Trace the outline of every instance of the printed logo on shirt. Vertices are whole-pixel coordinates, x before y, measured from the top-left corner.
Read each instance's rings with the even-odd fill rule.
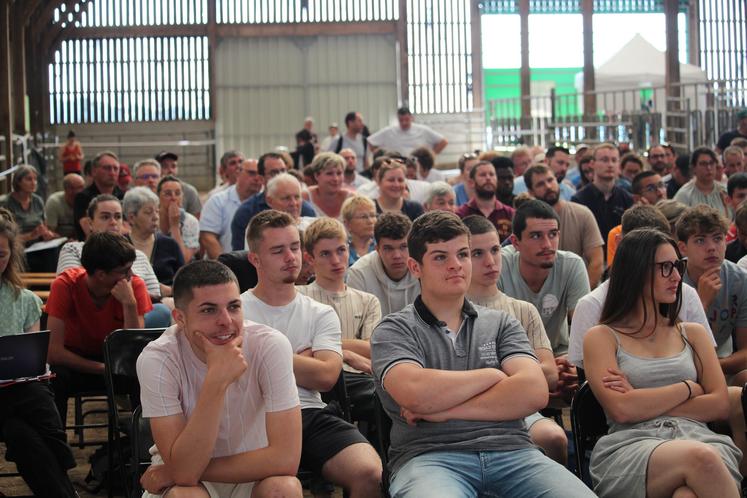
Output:
[[[480,345],[478,349],[479,353],[479,359],[482,365],[486,367],[497,367],[499,363],[498,361],[497,354],[496,345],[495,341],[491,341],[482,345]]]
[[[559,305],[559,301],[557,297],[553,294],[547,294],[542,297],[540,311],[543,317],[548,317],[552,315],[555,311]]]
[[[707,309],[707,318],[713,329],[717,328],[716,325],[717,323],[731,320],[735,320],[738,314],[739,300],[739,296],[735,294],[730,294],[727,305],[723,307],[718,305],[720,304],[715,302]]]

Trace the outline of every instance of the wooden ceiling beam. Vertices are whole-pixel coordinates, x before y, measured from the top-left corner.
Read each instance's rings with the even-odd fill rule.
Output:
[[[397,21],[364,21],[362,22],[303,23],[251,24],[221,24],[217,26],[217,34],[219,38],[237,37],[248,38],[261,37],[304,36],[320,36],[325,35],[329,36],[352,35],[395,34],[397,30]]]
[[[206,35],[208,30],[206,25],[149,25],[145,26],[107,27],[69,27],[65,28],[60,39],[69,40],[80,39],[103,38],[157,37],[182,36],[202,36]]]
[[[262,37],[289,36],[349,35],[372,34],[396,34],[396,21],[369,21],[367,22],[343,23],[239,24],[220,24],[215,27],[215,34],[216,38],[245,37],[249,38]],[[63,31],[59,39],[119,38],[128,37],[173,36],[207,36],[210,30],[208,25],[196,25],[167,25],[145,26],[109,27],[87,27],[83,28],[67,27]]]

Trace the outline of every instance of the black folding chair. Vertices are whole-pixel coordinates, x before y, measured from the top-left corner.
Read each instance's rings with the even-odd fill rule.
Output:
[[[347,392],[344,375],[344,370],[341,370],[340,374],[335,384],[331,390],[323,393],[321,393],[322,399],[325,403],[330,403],[335,402],[339,405],[343,419],[351,423],[352,421],[351,407]]]
[[[388,467],[388,454],[390,443],[391,430],[393,423],[390,417],[384,409],[378,394],[375,397],[375,419],[377,427],[378,443],[378,449],[382,464],[383,469],[381,483],[383,496],[389,498],[389,485],[390,475]]]
[[[587,485],[591,487],[591,482],[588,469],[592,449],[598,440],[608,432],[608,426],[605,413],[593,394],[589,384],[585,382],[577,391],[571,403],[571,422],[575,447],[576,467],[578,475]]]
[[[117,456],[120,463],[121,479],[125,489],[126,496],[130,496],[129,481],[126,471],[126,464],[129,460],[124,453],[121,442],[121,433],[130,434],[133,411],[140,406],[140,389],[136,369],[136,361],[146,345],[160,336],[165,329],[120,329],[111,333],[104,342],[105,379],[106,383],[109,414],[108,435],[108,474],[110,481],[113,476],[114,455],[112,453],[112,448],[116,449]],[[108,496],[113,497],[113,483],[109,482]]]
[[[104,423],[92,422],[86,423],[86,418],[92,415],[108,413],[107,409],[102,408],[102,404],[106,402],[105,392],[95,390],[82,392],[73,395],[74,403],[74,424],[65,426],[67,430],[73,430],[76,440],[75,446],[81,449],[88,446],[99,446],[105,444],[105,441],[97,440],[85,439],[85,429],[98,429],[108,427],[108,423]],[[93,405],[93,408],[86,409],[85,405]]]
[[[248,260],[248,251],[244,250],[238,250],[219,255],[218,261],[229,267],[236,276],[239,283],[240,292],[243,292],[256,286],[258,279],[256,269]]]
[[[142,407],[138,406],[134,411],[132,415],[131,434],[131,458],[130,465],[132,477],[130,497],[134,498],[142,496],[143,490],[140,484],[140,478],[145,471],[151,464],[150,449],[154,443],[149,422],[149,420],[142,417]]]

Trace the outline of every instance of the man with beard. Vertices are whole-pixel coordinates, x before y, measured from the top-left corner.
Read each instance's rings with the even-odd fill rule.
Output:
[[[575,193],[575,189],[570,182],[565,180],[566,175],[570,165],[570,153],[567,148],[560,146],[550,146],[545,155],[545,163],[554,174],[558,182],[560,190],[560,197],[564,200],[570,200]]]
[[[481,161],[472,168],[467,185],[475,191],[475,198],[457,209],[456,214],[462,219],[470,215],[480,215],[489,219],[496,227],[502,241],[511,234],[511,223],[515,210],[511,207],[504,204],[496,198],[497,181],[496,170],[492,163],[485,161]]]
[[[574,253],[558,250],[559,238],[559,216],[546,202],[531,199],[521,205],[514,216],[512,241],[515,249],[505,248],[501,250],[505,265],[498,282],[498,287],[508,296],[532,303],[539,312],[552,346],[559,372],[558,391],[566,396],[576,389],[577,382],[575,368],[566,359],[569,341],[568,325],[578,300],[591,290],[582,259]]]
[[[355,426],[342,419],[333,407],[329,407],[322,401],[320,393],[331,390],[339,377],[343,363],[340,321],[332,307],[318,302],[297,292],[294,285],[302,268],[302,251],[300,234],[290,214],[274,210],[266,210],[255,216],[248,226],[246,238],[249,249],[249,260],[257,270],[258,280],[257,286],[240,295],[244,315],[257,323],[267,325],[281,332],[289,339],[293,353],[293,367],[301,405],[302,433],[301,467],[312,471],[348,491],[352,497],[378,497],[382,468],[381,462],[376,452]]]
[[[532,196],[549,204],[559,216],[559,224],[560,232],[558,249],[565,251],[570,251],[582,257],[586,263],[589,281],[592,288],[598,284],[604,269],[604,241],[598,227],[593,214],[587,207],[577,203],[564,201],[560,197],[560,188],[556,178],[552,171],[546,165],[537,165],[529,168],[524,175],[525,182]]]
[[[345,160],[344,177],[345,187],[351,190],[355,190],[362,185],[370,183],[372,181],[357,173],[356,169],[357,163],[357,156],[354,150],[347,148],[340,150],[339,155]]]
[[[670,173],[671,167],[667,161],[668,157],[666,150],[662,145],[654,145],[648,151],[648,162],[652,170],[659,174],[661,176],[665,176]]]
[[[570,153],[567,148],[560,146],[551,146],[546,150],[544,162],[556,176],[560,190],[560,195],[563,200],[570,200],[576,190],[571,181],[566,179],[566,175],[570,165]],[[515,179],[513,192],[515,195],[521,193],[529,191],[523,176],[520,176]],[[520,168],[516,168],[518,176]]]
[[[497,199],[504,204],[513,207],[514,199],[513,189],[514,187],[514,173],[513,164],[509,158],[501,156],[497,156],[490,161],[494,165],[496,172],[497,185],[496,194]]]
[[[604,239],[611,229],[620,225],[623,212],[633,205],[633,199],[631,194],[615,185],[620,174],[620,155],[616,145],[609,143],[602,143],[594,148],[592,155],[592,167],[594,171],[594,177],[593,182],[575,194],[571,200],[589,208],[594,215],[601,234]]]

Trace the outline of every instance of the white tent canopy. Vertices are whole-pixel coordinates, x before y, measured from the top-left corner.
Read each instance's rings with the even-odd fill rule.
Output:
[[[665,76],[666,58],[665,53],[657,49],[639,34],[637,34],[605,63],[595,68],[595,89],[599,91],[663,86],[665,82]],[[707,82],[707,74],[699,67],[695,65],[680,63],[680,82],[685,83]],[[582,93],[584,83],[583,72],[578,72],[575,77],[575,86],[578,92]]]

